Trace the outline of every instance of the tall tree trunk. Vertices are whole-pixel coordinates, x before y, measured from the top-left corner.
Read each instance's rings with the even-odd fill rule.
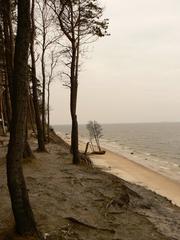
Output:
[[[12,114],[12,119],[10,135],[10,140],[8,149],[7,160],[7,174],[8,186],[10,194],[12,206],[16,224],[16,230],[19,234],[24,235],[29,234],[31,235],[36,233],[36,226],[32,210],[30,204],[29,199],[22,168],[21,162],[23,157],[23,153],[25,141],[26,122],[27,108],[28,80],[28,70],[27,66],[28,62],[28,50],[30,38],[30,0],[18,0],[18,23],[16,40],[14,61],[13,82],[13,91]]]
[[[31,103],[31,96],[30,89],[27,90],[29,90],[28,93],[28,97],[27,95],[28,99],[28,119],[29,119],[32,131],[35,132],[34,123],[34,117],[33,119],[34,116],[33,115],[34,107]]]
[[[4,109],[6,109],[7,123],[8,131],[10,131],[11,118],[12,112],[11,105],[10,96],[8,82],[7,73],[5,73],[5,104],[6,108]]]
[[[31,17],[31,43],[30,47],[32,66],[32,75],[33,93],[33,100],[35,113],[35,117],[37,130],[38,148],[38,151],[46,151],[45,147],[43,131],[42,123],[40,117],[39,103],[37,90],[37,86],[36,69],[34,53],[34,40],[35,32],[34,15],[34,0],[32,0]],[[43,123],[44,125],[44,122]]]
[[[4,45],[5,47],[3,32],[2,26],[0,23],[0,39],[2,44],[2,48],[1,51],[2,51],[2,55],[1,57],[3,61],[3,67],[4,73],[2,73],[2,79],[4,76],[4,81],[3,83],[5,88],[4,101],[5,99],[4,103],[4,107],[6,116],[7,125],[8,129],[10,129],[11,113],[11,107],[9,91],[8,78],[6,66],[6,61],[5,52]]]
[[[47,104],[48,118],[48,142],[50,142],[50,81],[48,84],[48,95]]]
[[[46,112],[45,99],[46,91],[45,93],[46,81],[45,64],[45,59],[46,43],[46,25],[44,16],[44,12],[46,8],[46,0],[43,4],[42,17],[43,25],[42,23],[43,33],[42,48],[41,63],[42,77],[43,83],[43,87],[42,92],[43,90],[42,97],[42,123],[43,131],[44,141],[46,141]]]
[[[72,122],[71,142],[71,150],[73,154],[73,164],[79,164],[80,162],[79,145],[78,128],[78,124],[76,112],[77,104],[77,100],[78,80],[78,73],[79,53],[79,39],[80,41],[79,34],[79,28],[80,24],[78,27],[78,40],[76,44],[76,40],[74,26],[73,18],[74,13],[73,10],[73,6],[71,2],[70,3],[70,7],[71,25],[72,36],[71,43],[72,50],[71,67],[71,89],[70,98],[70,107]]]
[[[12,96],[13,96],[12,89],[12,76],[13,70],[14,46],[14,36],[12,28],[11,11],[11,0],[3,0],[3,21],[4,35],[5,39],[4,44],[5,42],[5,48],[6,64],[8,80],[8,85],[10,94],[10,98],[12,102],[13,101]]]
[[[75,44],[76,43],[72,42],[72,53],[71,72],[71,77],[70,102],[70,107],[72,123],[71,138],[71,149],[73,156],[73,164],[79,164],[80,162],[79,150],[78,133],[78,125],[76,112],[77,100],[77,91],[78,85],[76,75],[76,51]]]
[[[42,73],[43,81],[43,85],[42,100],[42,121],[43,133],[44,141],[46,141],[46,114],[45,99],[45,90],[46,82],[45,67],[45,62],[44,57],[45,53],[44,46],[45,43],[43,39],[43,46],[41,62]]]
[[[72,128],[71,135],[72,137],[71,146],[73,157],[73,164],[79,164],[80,162],[79,150],[78,141],[78,127],[77,116],[76,114],[74,115],[75,114],[71,115],[72,119]]]
[[[8,75],[7,82],[7,86],[5,86],[9,88],[9,92],[7,89],[7,94],[10,93],[10,99],[11,105],[10,105],[12,108],[12,102],[14,101],[13,96],[13,78],[12,73],[13,75],[14,61],[13,63],[14,57],[14,37],[12,25],[11,12],[11,0],[3,0],[3,24],[4,28],[5,44],[5,53],[6,59],[7,77]],[[25,152],[30,153],[29,148],[30,150],[30,147],[28,143],[27,143],[24,150]],[[31,157],[31,155],[28,156]],[[6,97],[8,98],[8,96]],[[8,99],[6,100],[8,101]]]

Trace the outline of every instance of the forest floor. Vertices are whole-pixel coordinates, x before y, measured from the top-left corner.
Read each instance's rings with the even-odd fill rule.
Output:
[[[76,166],[72,165],[72,157],[64,144],[55,144],[51,143],[47,145],[48,153],[40,153],[34,152],[36,159],[28,162],[24,163],[23,167],[29,193],[30,200],[38,227],[45,239],[50,240],[180,240],[180,208],[175,206],[165,198],[158,195],[142,187],[126,182],[115,176],[104,172],[99,169],[85,166]],[[7,187],[6,180],[5,157],[7,149],[7,138],[4,146],[0,146],[0,240],[23,239],[14,237],[10,235],[4,238],[5,233],[9,232],[13,229],[14,223]],[[36,142],[33,138],[30,143],[34,151],[36,146]]]

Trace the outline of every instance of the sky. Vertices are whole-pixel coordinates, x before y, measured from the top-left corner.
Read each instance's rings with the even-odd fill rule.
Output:
[[[82,59],[83,63],[79,78],[78,101],[77,114],[79,123],[86,123],[90,120],[95,120],[101,123],[116,123],[176,121],[180,121],[180,0],[102,0],[102,5],[105,6],[104,17],[110,20],[109,30],[110,36],[100,39],[89,47],[89,51],[84,59]],[[69,90],[63,87],[61,82],[57,79],[52,85],[51,90],[51,124],[67,124],[71,123],[69,107]]]

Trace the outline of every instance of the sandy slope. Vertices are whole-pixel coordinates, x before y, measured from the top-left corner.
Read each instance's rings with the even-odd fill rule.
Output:
[[[161,195],[166,197],[179,207],[180,205],[180,183],[176,181],[162,175],[161,174],[130,160],[124,157],[109,151],[107,151],[105,155],[103,155],[99,156],[95,155],[92,157],[94,164],[101,167],[106,169],[109,172],[115,175],[133,183],[140,185],[152,190]]]
[[[24,164],[24,169],[31,202],[38,226],[42,233],[46,235],[49,240],[116,240],[165,240],[180,239],[180,209],[174,206],[164,198],[142,187],[127,183],[112,175],[101,171],[97,169],[88,168],[81,166],[73,166],[71,163],[71,156],[65,147],[53,144],[48,145],[49,153],[36,153],[36,159],[29,163]],[[14,223],[6,184],[5,160],[3,157],[7,149],[1,148],[0,151],[0,239],[3,239],[4,231],[11,229]]]

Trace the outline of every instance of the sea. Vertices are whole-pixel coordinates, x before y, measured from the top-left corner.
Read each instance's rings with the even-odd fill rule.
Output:
[[[116,124],[101,124],[103,131],[103,136],[100,140],[102,147],[115,153],[126,157],[131,160],[143,165],[162,174],[179,182],[180,182],[180,123],[167,123],[163,122],[161,123],[138,123]],[[71,125],[57,125],[53,128],[61,135],[67,136],[70,135],[71,129]],[[80,139],[84,141],[88,141],[88,132],[85,125],[79,125],[79,133]]]

